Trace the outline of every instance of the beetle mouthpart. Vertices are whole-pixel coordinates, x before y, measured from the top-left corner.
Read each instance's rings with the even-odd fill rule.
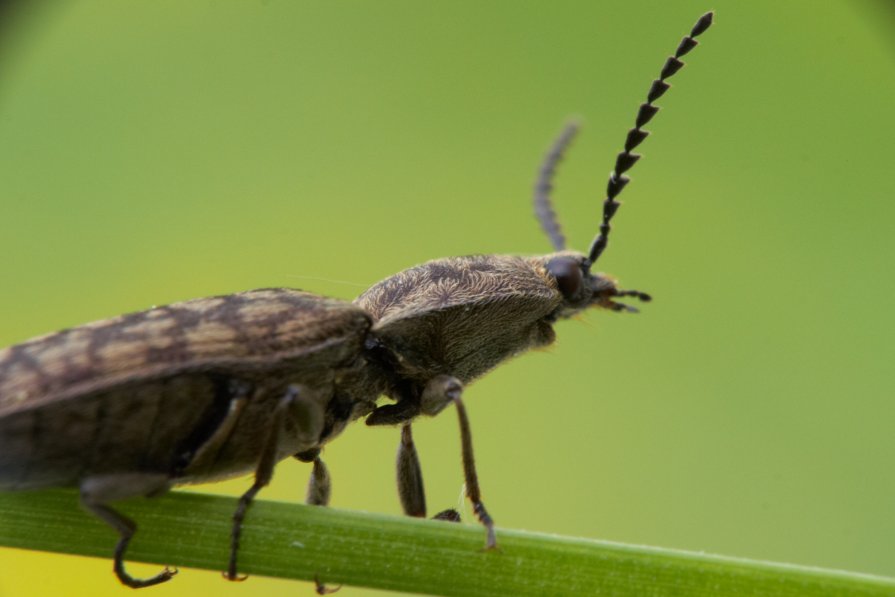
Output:
[[[612,289],[604,295],[599,302],[599,305],[617,312],[624,311],[631,313],[639,313],[638,309],[633,306],[611,300],[617,297],[633,297],[638,299],[643,302],[648,302],[652,300],[651,296],[644,292],[636,290],[630,290]]]
[[[623,311],[631,313],[640,313],[639,309],[629,305],[621,303],[619,303],[609,300],[602,305],[616,312]]]
[[[617,290],[614,295],[620,297],[631,296],[636,298],[643,302],[650,302],[652,299],[651,295],[637,290]]]

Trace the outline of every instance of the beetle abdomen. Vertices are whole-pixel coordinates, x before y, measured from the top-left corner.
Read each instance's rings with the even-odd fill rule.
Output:
[[[213,408],[215,392],[213,379],[194,375],[169,378],[148,383],[125,385],[114,389],[83,396],[76,400],[57,401],[7,414],[0,422],[0,489],[16,489],[76,485],[81,478],[94,474],[135,473],[149,472],[166,473],[175,465],[179,448]]]

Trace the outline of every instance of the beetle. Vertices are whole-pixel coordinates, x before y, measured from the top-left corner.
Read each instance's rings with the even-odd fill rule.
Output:
[[[554,341],[554,324],[590,308],[637,312],[619,299],[651,300],[643,291],[621,289],[611,277],[591,271],[608,244],[612,220],[620,205],[617,197],[630,180],[625,174],[641,156],[632,152],[649,134],[643,128],[660,109],[653,104],[671,87],[667,82],[684,64],[680,59],[697,45],[695,38],[711,27],[713,12],[701,16],[653,82],[609,177],[599,230],[587,254],[568,250],[550,199],[552,181],[558,164],[579,128],[569,123],[543,160],[534,189],[535,213],[555,251],[543,256],[477,255],[434,260],[406,270],[375,284],[351,303],[298,290],[274,288],[192,300],[87,324],[30,340],[0,351],[0,491],[70,486],[79,487],[82,506],[116,530],[120,538],[114,551],[114,572],[123,584],[138,589],[168,581],[177,571],[167,568],[151,578],[137,579],[126,572],[123,559],[137,525],[108,504],[127,497],[159,495],[176,485],[202,482],[254,472],[254,483],[240,498],[233,516],[227,579],[238,580],[237,557],[243,519],[258,491],[270,482],[276,462],[291,456],[313,464],[305,502],[326,506],[332,485],[320,451],[353,420],[364,418],[367,425],[401,426],[397,465],[398,493],[406,515],[426,516],[421,470],[410,427],[419,415],[434,416],[452,404],[458,412],[466,492],[476,516],[486,529],[486,549],[497,546],[493,520],[481,500],[468,416],[461,396],[465,386],[509,357]],[[450,509],[436,517],[458,519]]]

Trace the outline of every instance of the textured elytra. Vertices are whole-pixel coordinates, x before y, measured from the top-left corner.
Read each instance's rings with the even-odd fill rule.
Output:
[[[347,340],[356,342],[370,326],[369,315],[345,302],[290,289],[263,289],[223,296],[192,300],[91,323],[36,338],[0,351],[0,415],[10,410],[92,392],[103,391],[120,384],[232,366],[242,369],[269,365],[279,359],[297,358],[322,346],[333,346]],[[356,347],[351,345],[345,352],[348,357]]]
[[[366,394],[350,400],[348,409],[338,406],[337,385],[357,374],[358,358],[372,319],[352,304],[294,290],[268,289],[178,303],[77,327],[13,346],[0,353],[0,416],[0,489],[72,485],[96,475],[127,474],[163,474],[178,484],[246,473],[254,469],[274,407],[291,383],[301,386],[305,402],[316,402],[324,419],[314,437],[306,438],[298,431],[308,418],[302,410],[287,414],[279,458],[315,448],[338,433],[350,418],[373,407],[364,407]],[[196,458],[228,419],[230,428],[211,456]],[[235,388],[245,388],[245,401],[234,417]],[[374,401],[379,387],[372,383],[369,389]]]

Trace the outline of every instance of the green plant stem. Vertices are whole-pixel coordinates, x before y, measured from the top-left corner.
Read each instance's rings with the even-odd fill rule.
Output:
[[[644,596],[789,595],[796,596],[895,595],[895,579],[680,551],[498,529],[499,551],[482,551],[485,533],[478,525],[428,521],[259,500],[253,504],[245,524],[239,559],[240,572],[251,574],[361,586],[438,595],[595,595]],[[235,505],[235,499],[175,491],[159,499],[131,500],[121,503],[121,510],[138,521],[139,529],[127,554],[130,560],[222,571],[227,561],[231,518]],[[68,490],[0,494],[0,546],[103,557],[110,557],[116,538],[112,530],[78,508],[76,492]],[[116,582],[111,575],[96,582]]]

